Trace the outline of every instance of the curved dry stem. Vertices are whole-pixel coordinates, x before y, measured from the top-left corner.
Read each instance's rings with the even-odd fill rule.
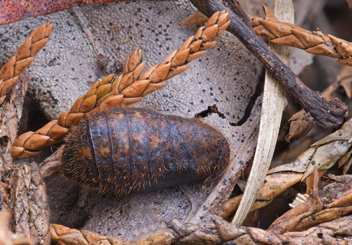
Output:
[[[285,100],[285,89],[266,69],[265,82],[259,132],[258,141],[254,158],[251,172],[248,179],[246,188],[242,199],[232,223],[237,225],[241,225],[247,216],[257,196],[262,185],[270,165],[272,159],[278,136]],[[281,19],[293,23],[294,21],[294,10],[292,0],[275,0],[275,14]],[[288,66],[289,61],[291,50],[290,48],[281,46],[272,43],[268,45],[277,56]]]

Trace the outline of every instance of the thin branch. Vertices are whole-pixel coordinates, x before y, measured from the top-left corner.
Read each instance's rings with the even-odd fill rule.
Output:
[[[288,92],[305,110],[311,114],[318,126],[325,130],[331,131],[341,126],[343,122],[343,118],[346,114],[347,110],[347,106],[340,101],[335,100],[328,102],[323,99],[317,92],[311,90],[303,84],[303,83],[268,47],[255,33],[252,28],[248,26],[234,10],[238,10],[242,9],[237,0],[233,0],[234,4],[232,9],[229,10],[231,23],[229,26],[228,30],[236,36],[264,65],[277,80],[285,87]],[[208,16],[219,10],[228,9],[226,6],[231,0],[224,0],[220,1],[212,0],[205,0],[201,1],[197,0],[191,0],[192,3],[204,14]]]

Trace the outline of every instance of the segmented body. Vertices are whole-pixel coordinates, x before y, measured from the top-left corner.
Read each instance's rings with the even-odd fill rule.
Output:
[[[229,158],[229,146],[224,136],[211,127],[196,119],[188,119],[175,116],[166,116],[147,109],[127,108],[100,112],[84,120],[72,130],[66,139],[66,143],[62,158],[62,172],[65,177],[88,188],[104,193],[113,193],[121,196],[140,189],[151,190],[158,189],[205,178],[213,173],[218,172],[226,168]]]

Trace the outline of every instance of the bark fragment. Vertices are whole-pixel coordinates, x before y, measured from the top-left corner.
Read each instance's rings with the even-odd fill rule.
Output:
[[[12,1],[4,1],[0,2],[0,25],[7,24],[21,20],[25,18],[44,15],[68,9],[76,6],[107,3],[112,2],[127,1],[129,0],[87,0],[83,1],[79,0],[27,0],[25,4],[20,0],[16,0]],[[155,0],[158,1],[170,1],[168,0]]]
[[[33,243],[36,244],[40,243],[45,244],[49,244],[49,211],[46,202],[46,196],[44,184],[40,176],[36,163],[26,164],[20,167],[15,165],[10,155],[10,151],[13,141],[15,140],[18,122],[22,114],[24,97],[28,87],[28,81],[29,77],[28,73],[24,72],[9,94],[8,101],[6,98],[2,106],[2,110],[0,120],[1,145],[0,160],[1,186],[6,183],[7,189],[2,191],[8,196],[7,200],[0,205],[1,209],[5,208],[11,211],[11,229],[18,235],[32,237]]]
[[[38,165],[34,162],[30,163],[23,163],[13,171],[9,180],[11,189],[9,203],[12,208],[11,212],[13,217],[12,226],[12,230],[17,234],[21,234],[28,237],[31,237],[35,244],[49,244],[50,240],[49,227],[49,221],[50,213],[46,198],[45,184],[40,175]]]

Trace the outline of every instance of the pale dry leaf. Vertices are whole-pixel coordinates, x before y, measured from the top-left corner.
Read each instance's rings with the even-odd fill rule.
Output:
[[[0,212],[0,245],[32,245],[34,244],[32,240],[28,237],[25,237],[18,235],[15,234],[10,231],[9,226],[10,213],[5,209],[1,211]]]
[[[346,215],[352,211],[352,190],[347,187],[345,190],[340,190],[336,189],[337,185],[334,183],[328,185],[328,188],[334,189],[329,192],[335,192],[336,198],[327,201],[326,195],[319,196],[319,193],[324,194],[327,192],[318,192],[318,173],[315,168],[313,176],[313,183],[312,190],[308,199],[295,207],[278,218],[277,218],[268,229],[274,232],[301,231],[307,230],[312,227],[318,224],[329,221],[334,220]],[[325,202],[321,201],[325,199]]]
[[[266,70],[263,96],[263,100],[258,141],[252,167],[242,199],[232,223],[236,225],[241,225],[253,204],[268,171],[273,155],[278,136],[281,120],[285,102],[285,88]],[[267,19],[272,18],[278,18],[278,20],[289,23],[294,23],[294,10],[292,0],[275,0],[275,16],[271,13],[267,13]],[[290,58],[291,48],[277,45],[275,44],[269,44],[269,46],[278,57],[287,65],[288,65]]]
[[[269,170],[262,187],[250,211],[254,211],[267,205],[276,197],[289,187],[305,179],[311,175],[317,165],[320,175],[330,168],[349,151],[352,144],[350,140],[352,135],[351,136],[352,119],[351,119],[345,123],[341,129],[331,134],[319,141],[315,143],[308,149],[297,157],[293,162],[275,167]],[[230,199],[226,202],[223,209],[220,213],[220,216],[224,218],[228,218],[235,213],[242,195],[240,195]],[[310,189],[310,183],[307,183],[307,189]]]
[[[342,128],[322,139],[316,142],[306,151],[299,156],[294,162],[276,167],[276,168],[269,170],[269,174],[276,173],[284,171],[289,171],[301,173],[304,173],[302,180],[311,175],[316,165],[319,171],[323,171],[329,169],[333,165],[343,156],[347,153],[352,143],[350,140],[352,136],[350,130],[352,125],[352,121],[348,120],[342,127]]]

